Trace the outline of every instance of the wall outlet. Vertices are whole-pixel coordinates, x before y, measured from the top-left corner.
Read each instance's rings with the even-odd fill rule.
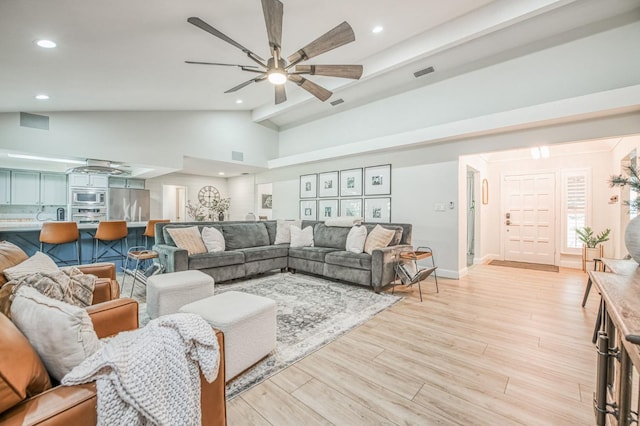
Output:
[[[445,211],[445,207],[444,203],[436,203],[434,207],[435,211]]]

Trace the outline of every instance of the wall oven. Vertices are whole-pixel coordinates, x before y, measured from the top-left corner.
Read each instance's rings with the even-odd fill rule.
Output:
[[[70,209],[70,219],[80,224],[96,224],[107,219],[107,211],[106,207],[88,207],[72,206]]]
[[[71,194],[70,205],[78,207],[82,206],[101,207],[105,207],[107,198],[107,191],[102,189],[75,188],[71,188]]]

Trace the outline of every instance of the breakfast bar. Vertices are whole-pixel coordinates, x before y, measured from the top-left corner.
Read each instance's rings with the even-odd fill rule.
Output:
[[[5,222],[0,224],[0,240],[5,240],[14,243],[24,250],[30,256],[40,249],[40,243],[39,239],[42,222]],[[91,263],[92,252],[93,248],[93,240],[98,224],[78,224],[80,239],[80,256],[81,264]],[[128,247],[144,245],[144,239],[143,235],[147,222],[127,222],[128,235],[127,236],[127,243]],[[60,257],[71,258],[75,256],[72,245],[63,245],[55,249]],[[112,261],[121,267],[121,257],[117,252],[107,253],[112,256],[107,260]]]

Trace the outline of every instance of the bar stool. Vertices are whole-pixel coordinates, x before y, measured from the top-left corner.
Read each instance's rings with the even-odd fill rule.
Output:
[[[80,255],[79,232],[78,227],[76,222],[45,222],[42,226],[39,237],[40,245],[40,251],[48,255],[54,259],[57,264],[67,264],[71,263],[80,264]],[[63,244],[75,243],[76,259],[64,260],[52,253],[56,248]],[[46,252],[45,250],[45,244],[52,245]]]
[[[111,251],[117,253],[121,258],[121,262],[124,262],[127,250],[127,241],[128,231],[126,221],[99,221],[94,240],[94,244],[92,258],[92,263],[96,263],[102,258],[106,256]],[[103,242],[106,246],[101,253],[99,242]],[[117,250],[115,246],[119,241],[120,245],[120,250]]]
[[[155,239],[155,224],[158,223],[163,223],[170,222],[170,220],[168,219],[159,219],[155,220],[148,220],[147,225],[143,235],[145,238],[145,248],[149,248],[148,240],[149,238],[154,239]]]

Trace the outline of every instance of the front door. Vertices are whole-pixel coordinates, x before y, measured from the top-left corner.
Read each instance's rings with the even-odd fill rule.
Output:
[[[555,175],[551,173],[540,173],[538,174],[514,174],[504,175],[502,189],[504,210],[502,219],[503,229],[504,260],[515,261],[554,265],[555,261],[555,241],[554,237],[555,211]]]

